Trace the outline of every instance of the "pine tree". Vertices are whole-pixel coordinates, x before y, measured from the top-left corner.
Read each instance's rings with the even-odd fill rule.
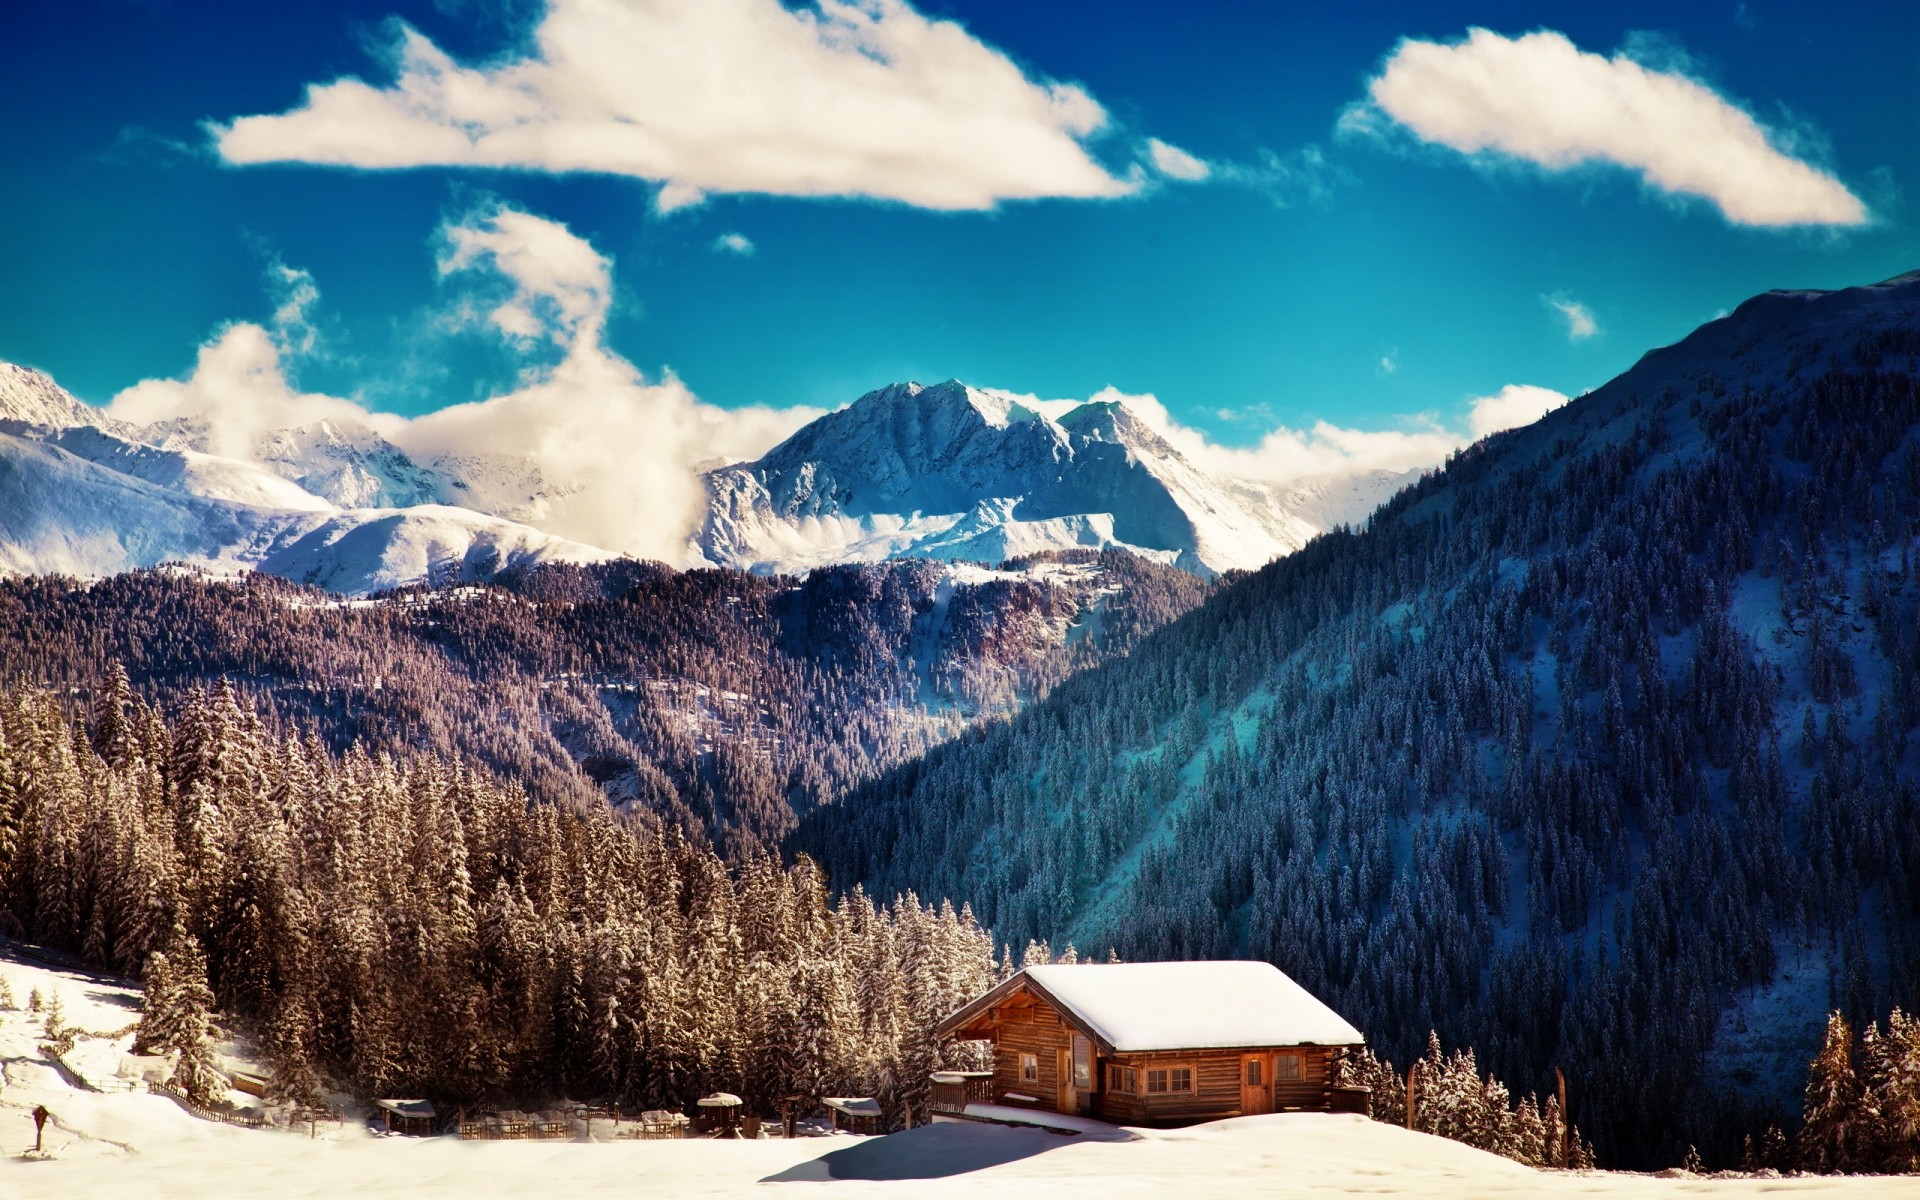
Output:
[[[269,1068],[266,1095],[267,1100],[302,1107],[311,1107],[319,1102],[320,1082],[310,1050],[309,1018],[303,996],[288,994],[280,998],[274,1019],[267,1033]]]
[[[1838,1011],[1830,1013],[1821,1050],[1809,1065],[1802,1126],[1796,1140],[1797,1159],[1807,1169],[1824,1172],[1846,1171],[1853,1167],[1862,1091],[1854,1069],[1851,1026]]]
[[[146,991],[145,1005],[135,1040],[136,1052],[175,1055],[175,1065],[168,1082],[196,1103],[208,1105],[226,1084],[216,1065],[211,1038],[212,990],[207,986],[205,960],[196,938],[177,925],[165,951],[156,951],[149,960],[143,979]]]
[[[1869,1115],[1872,1147],[1869,1164],[1874,1169],[1899,1173],[1920,1172],[1920,1021],[1895,1007],[1889,1015],[1886,1032],[1882,1035],[1877,1024],[1869,1027],[1862,1039],[1863,1108]]]

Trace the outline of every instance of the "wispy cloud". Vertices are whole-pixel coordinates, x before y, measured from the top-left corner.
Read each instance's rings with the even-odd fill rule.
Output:
[[[114,397],[112,415],[140,424],[181,419],[205,423],[215,453],[246,457],[262,435],[323,420],[377,432],[417,459],[489,459],[500,469],[481,473],[461,502],[537,526],[559,536],[641,556],[679,562],[705,497],[697,474],[701,463],[755,457],[823,411],[807,407],[722,409],[703,403],[671,372],[651,380],[604,343],[612,292],[613,261],[560,223],[494,201],[450,222],[440,232],[439,270],[447,286],[462,293],[457,309],[525,356],[528,364],[514,387],[489,398],[412,418],[373,412],[353,399],[301,391],[292,381],[293,346],[319,295],[307,273],[288,267],[278,286],[273,326],[239,321],[222,327],[201,347],[195,368],[186,378],[145,380]],[[560,482],[539,508],[528,509],[524,479]]]
[[[1468,398],[1451,413],[1414,416],[1391,428],[1363,429],[1322,420],[1303,426],[1272,425],[1252,446],[1222,446],[1205,432],[1179,420],[1154,393],[1128,393],[1110,386],[1088,398],[1092,402],[1121,402],[1198,468],[1219,476],[1261,484],[1282,485],[1303,479],[1344,478],[1381,470],[1399,472],[1440,465],[1455,450],[1492,433],[1530,423],[1570,400],[1564,393],[1533,385],[1508,385],[1492,395]],[[1009,391],[1024,404],[1056,419],[1083,402],[1074,400],[1050,400]],[[1272,412],[1265,404],[1215,411],[1212,415],[1223,421],[1241,422],[1256,415],[1271,424]]]
[[[1665,195],[1704,198],[1732,224],[1761,227],[1864,225],[1870,218],[1866,205],[1831,173],[1793,154],[1795,141],[1763,126],[1748,112],[1680,69],[1670,53],[1658,67],[1641,61],[1629,49],[1608,57],[1582,50],[1561,33],[1544,30],[1513,38],[1475,27],[1462,41],[1447,44],[1410,39],[1400,42],[1368,87],[1368,97],[1343,112],[1339,128],[1348,135],[1386,135],[1396,130],[1483,161],[1522,161],[1558,173],[1588,164],[1610,164],[1636,173],[1647,187]]]
[[[1181,181],[1196,182],[1208,178],[1212,173],[1212,168],[1208,163],[1180,148],[1156,138],[1150,138],[1147,142],[1149,160],[1156,171],[1165,176]]]
[[[1599,331],[1597,320],[1587,306],[1563,293],[1555,293],[1541,297],[1543,303],[1562,317],[1566,324],[1566,333],[1570,342],[1580,342],[1595,336]]]
[[[657,0],[644,4],[552,0],[531,31],[528,51],[469,67],[404,22],[391,22],[384,53],[394,81],[385,87],[349,77],[309,87],[302,105],[285,113],[241,117],[208,126],[218,152],[229,164],[300,162],[372,169],[449,166],[623,175],[654,182],[657,208],[670,211],[721,193],[867,197],[935,209],[988,209],[1007,199],[1115,197],[1139,190],[1138,175],[1116,176],[1087,147],[1109,125],[1105,109],[1083,88],[1033,75],[953,21],[927,18],[903,0],[826,0],[789,6],[778,0]]]
[[[728,232],[717,237],[712,248],[717,253],[724,253],[739,256],[753,256],[756,252],[756,245],[748,238],[739,232]]]

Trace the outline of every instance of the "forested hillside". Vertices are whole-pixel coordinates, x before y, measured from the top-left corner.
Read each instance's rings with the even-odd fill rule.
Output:
[[[1797,1087],[1830,1003],[1862,1021],[1920,997],[1920,538],[1920,274],[1870,288],[1760,296],[1535,425],[1479,443],[1380,511],[1363,532],[1335,532],[1229,587],[1119,661],[1075,678],[1007,725],[970,733],[808,817],[791,843],[818,855],[837,885],[963,897],[1003,941],[1038,936],[1134,958],[1252,956],[1273,960],[1365,1030],[1382,1054],[1408,1061],[1433,1028],[1520,1090],[1544,1089],[1556,1064],[1569,1076],[1572,1114],[1611,1165],[1673,1164],[1692,1142],[1714,1163],[1737,1160],[1741,1133],[1799,1110]]]
[[[1014,561],[1006,571],[911,562],[825,568],[799,580],[714,570],[685,572],[633,561],[504,573],[489,585],[417,589],[355,602],[258,573],[226,581],[159,569],[88,582],[44,577],[0,581],[0,685],[37,684],[91,698],[113,664],[123,664],[139,692],[168,704],[229,678],[290,730],[312,733],[336,753],[356,744],[369,753],[455,755],[544,797],[598,803],[603,795],[626,810],[656,814],[732,858],[775,847],[799,810],[988,716],[1009,714],[1074,671],[1128,649],[1141,635],[1197,603],[1209,585],[1186,573],[1111,550]]]
[[[83,955],[93,965],[146,980],[145,1042],[184,1056],[174,1081],[203,1101],[214,1077],[193,1060],[211,1054],[203,1034],[213,1006],[255,1031],[272,1066],[271,1099],[315,1103],[323,1081],[363,1095],[426,1095],[447,1104],[538,1104],[565,1098],[678,1108],[715,1089],[734,1091],[770,1114],[790,1098],[857,1093],[882,1097],[892,1115],[924,1103],[928,1071],[974,1061],[931,1038],[932,1023],[994,981],[993,943],[966,912],[904,896],[882,906],[859,892],[831,901],[814,866],[753,857],[731,870],[709,849],[669,831],[539,801],[436,755],[403,763],[356,748],[341,756],[266,728],[225,688],[192,696],[172,723],[112,674],[86,715],[70,720],[59,698],[40,691],[0,695],[0,930]]]

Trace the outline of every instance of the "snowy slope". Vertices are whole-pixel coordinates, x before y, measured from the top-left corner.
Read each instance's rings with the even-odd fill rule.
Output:
[[[406,453],[367,426],[335,421],[323,421],[296,428],[261,432],[243,449],[247,460],[335,506],[343,508],[405,507],[445,501],[449,489],[446,479],[414,462]],[[216,446],[216,432],[201,418],[164,421],[141,430],[141,438],[168,449],[208,452]]]
[[[294,1130],[250,1129],[203,1120],[119,1074],[142,1000],[138,986],[104,976],[49,966],[0,946],[0,1194],[25,1200],[114,1195],[196,1200],[208,1196],[288,1197],[405,1196],[420,1200],[464,1200],[477,1194],[599,1198],[634,1193],[636,1179],[647,1196],[763,1198],[791,1182],[808,1195],[870,1197],[1094,1197],[1179,1191],[1213,1197],[1292,1195],[1362,1195],[1443,1200],[1568,1196],[1608,1200],[1824,1194],[1875,1198],[1913,1195],[1911,1177],[1655,1177],[1620,1173],[1539,1171],[1458,1143],[1348,1115],[1294,1114],[1247,1117],[1169,1131],[1100,1127],[1076,1137],[990,1124],[944,1123],[879,1138],[841,1136],[737,1141],[469,1142],[374,1136],[353,1119]],[[58,1066],[44,1047],[46,1010],[57,999],[76,1046]],[[41,1155],[32,1156],[35,1106],[51,1112]]]
[[[1043,549],[1114,545],[1205,573],[1259,565],[1291,551],[1331,524],[1362,519],[1398,476],[1344,494],[1329,485],[1319,492],[1269,488],[1211,477],[1195,467],[1120,401],[1088,402],[1054,420],[1007,395],[950,381],[932,386],[892,384],[810,424],[756,462],[721,467],[706,475],[710,505],[693,551],[706,562],[748,569],[793,571],[832,561],[867,561],[907,555],[986,560]]]
[[[1046,1200],[1179,1193],[1212,1198],[1361,1195],[1429,1200],[1583,1197],[1593,1200],[1680,1200],[1687,1197],[1845,1195],[1870,1200],[1914,1194],[1910,1177],[1740,1178],[1538,1171],[1464,1145],[1349,1115],[1289,1114],[1240,1118],[1179,1130],[1139,1130],[1097,1126],[1077,1136],[983,1123],[940,1123],[884,1137],[831,1136],[756,1140],[604,1140],[608,1123],[595,1122],[593,1142],[481,1142],[377,1136],[352,1119],[291,1130],[242,1128],[193,1117],[170,1099],[120,1079],[113,1065],[124,1055],[141,999],[138,987],[108,977],[54,968],[0,949],[0,1042],[0,1194],[21,1200],[123,1195],[175,1200],[222,1196],[299,1199],[400,1195],[415,1200],[467,1200],[473,1196],[520,1195],[589,1200],[631,1194],[737,1200],[795,1193],[823,1197],[1034,1197]],[[44,1050],[45,1009],[57,995],[67,1025],[79,1030],[66,1072]],[[32,1154],[35,1106],[51,1112],[40,1155]],[[43,1011],[28,1006],[37,991]]]
[[[89,425],[123,433],[129,432],[130,428],[105,416],[101,411],[79,401],[42,372],[9,363],[0,362],[0,421],[11,421],[57,429]]]
[[[582,563],[605,561],[619,557],[611,552],[558,538],[533,528],[446,505],[423,505],[402,509],[356,509],[287,523],[269,550],[252,564],[256,569],[337,592],[364,593],[427,579],[484,579],[502,570],[552,561]]]
[[[178,431],[161,446],[137,440],[139,432],[80,403],[37,372],[0,368],[0,571],[98,576],[175,560],[225,571],[256,568],[351,593],[392,587],[434,576],[472,578],[506,567],[545,561],[592,562],[614,556],[510,521],[438,505],[344,510],[264,465],[192,450]],[[358,469],[395,466],[374,444],[318,429],[299,431],[285,445],[353,450]],[[349,495],[386,495],[393,478],[334,474]]]

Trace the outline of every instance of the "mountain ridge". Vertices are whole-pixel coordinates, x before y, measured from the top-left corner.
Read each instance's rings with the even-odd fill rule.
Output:
[[[706,472],[709,506],[693,547],[703,561],[750,570],[789,570],[819,561],[922,555],[963,558],[987,542],[1054,548],[1108,544],[1205,574],[1261,566],[1332,524],[1361,521],[1378,502],[1418,473],[1375,472],[1355,477],[1351,500],[1326,504],[1318,522],[1293,510],[1289,488],[1207,476],[1121,400],[1088,400],[1052,418],[1018,397],[949,380],[940,384],[896,383],[867,393],[846,408],[821,417],[758,459]]]

